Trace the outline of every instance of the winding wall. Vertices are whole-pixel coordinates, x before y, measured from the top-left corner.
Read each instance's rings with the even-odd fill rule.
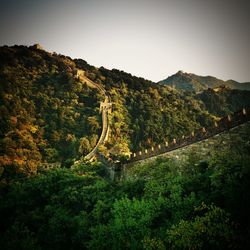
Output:
[[[248,107],[234,113],[234,114],[223,117],[220,121],[216,122],[213,126],[207,128],[203,128],[195,131],[190,135],[177,140],[178,139],[174,139],[171,143],[166,142],[155,147],[134,153],[131,153],[131,156],[127,163],[132,163],[141,161],[164,154],[171,151],[182,148],[200,141],[202,141],[238,126],[249,121],[250,121],[250,107]]]
[[[110,97],[102,86],[94,82],[88,78],[84,75],[84,71],[78,70],[77,73],[77,75],[81,81],[85,82],[90,87],[98,89],[100,93],[104,96],[104,102],[101,103],[100,107],[100,111],[102,114],[102,131],[98,141],[96,145],[92,150],[92,151],[85,156],[84,159],[89,160],[93,159],[96,155],[98,151],[98,147],[103,144],[107,140],[109,131],[109,124],[108,113],[110,112],[111,108]]]
[[[160,144],[155,147],[142,151],[131,153],[130,157],[126,164],[128,164],[141,161],[161,155],[190,145],[207,139],[215,136],[230,129],[234,128],[246,122],[250,121],[250,106],[227,116],[223,118],[219,121],[214,123],[214,126],[209,127],[200,129],[193,132],[188,136],[184,136],[179,139],[175,139],[171,142],[165,142],[164,144]],[[101,103],[100,107],[100,111],[102,114],[102,131],[98,141],[96,145],[89,154],[87,154],[83,159],[90,160],[94,158],[94,157],[98,156],[98,147],[103,144],[107,140],[109,131],[109,124],[108,113],[110,112],[111,108],[110,98],[104,88],[100,85],[94,82],[88,78],[84,75],[84,71],[78,70],[77,75],[79,79],[85,82],[90,87],[98,89],[100,93],[104,96],[104,102]]]

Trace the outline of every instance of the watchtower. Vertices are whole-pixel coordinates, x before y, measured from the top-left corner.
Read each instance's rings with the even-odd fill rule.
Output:
[[[100,113],[105,109],[107,109],[109,114],[113,113],[112,112],[112,103],[106,102],[101,102],[100,105]]]

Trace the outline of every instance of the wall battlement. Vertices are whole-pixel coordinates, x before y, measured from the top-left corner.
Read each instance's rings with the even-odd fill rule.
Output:
[[[193,144],[197,142],[202,141],[219,134],[223,132],[238,126],[250,120],[250,106],[234,113],[223,118],[217,122],[214,123],[213,126],[206,128],[202,128],[198,130],[194,131],[188,136],[183,136],[177,139],[175,138],[170,142],[166,141],[163,143],[158,145],[142,151],[136,152],[131,153],[130,157],[127,163],[131,163],[144,160],[150,158],[155,157],[162,154]]]

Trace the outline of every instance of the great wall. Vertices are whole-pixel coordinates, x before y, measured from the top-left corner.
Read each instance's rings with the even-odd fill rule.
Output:
[[[177,149],[189,146],[190,145],[207,139],[215,136],[236,127],[249,121],[250,119],[250,108],[243,108],[243,109],[225,117],[224,117],[217,122],[214,122],[213,126],[205,128],[204,127],[198,130],[194,131],[188,136],[182,136],[182,138],[177,139],[173,139],[169,144],[166,140],[164,144],[160,144],[156,147],[152,147],[143,151],[132,153],[128,163],[132,163],[145,160],[146,159],[158,156]]]
[[[213,123],[213,126],[208,127],[204,127],[194,131],[189,135],[178,138],[174,138],[171,142],[167,141],[161,144],[147,148],[138,152],[131,152],[130,155],[126,161],[122,162],[117,161],[115,162],[110,158],[106,157],[98,151],[99,146],[104,144],[108,140],[109,128],[109,114],[111,113],[112,107],[111,99],[103,87],[97,83],[94,82],[85,76],[84,71],[80,70],[77,70],[76,77],[83,82],[85,82],[89,87],[96,88],[100,93],[104,99],[100,104],[100,113],[102,113],[102,131],[98,141],[95,147],[85,156],[84,155],[84,160],[92,161],[95,157],[102,162],[110,168],[112,173],[124,170],[124,168],[133,166],[135,164],[140,163],[146,160],[155,158],[159,156],[165,155],[172,152],[180,149],[185,148],[221,134],[222,133],[230,130],[250,121],[250,107],[247,107],[223,118],[218,121]],[[74,163],[78,163],[81,161],[77,161]]]
[[[112,103],[110,102],[110,98],[103,87],[100,85],[94,82],[85,76],[85,72],[82,70],[77,70],[76,73],[76,77],[80,80],[88,85],[89,87],[97,89],[103,97],[104,99],[105,100],[100,103],[100,113],[102,113],[102,131],[98,141],[96,145],[84,158],[85,160],[89,160],[90,161],[95,157],[97,156],[98,149],[100,145],[104,144],[108,139],[109,129],[109,118],[108,116],[110,112],[111,114],[112,108]],[[78,163],[81,161],[77,161],[74,163]]]

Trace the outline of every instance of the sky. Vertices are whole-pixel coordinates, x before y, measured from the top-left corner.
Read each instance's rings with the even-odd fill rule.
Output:
[[[75,58],[80,58],[97,67],[103,66],[109,69],[116,68],[156,82],[166,78],[180,70],[201,75],[212,75],[224,80],[233,79],[241,82],[250,81],[250,0],[244,0],[114,0],[0,0],[0,45],[32,45],[39,42],[46,51],[59,53]]]

